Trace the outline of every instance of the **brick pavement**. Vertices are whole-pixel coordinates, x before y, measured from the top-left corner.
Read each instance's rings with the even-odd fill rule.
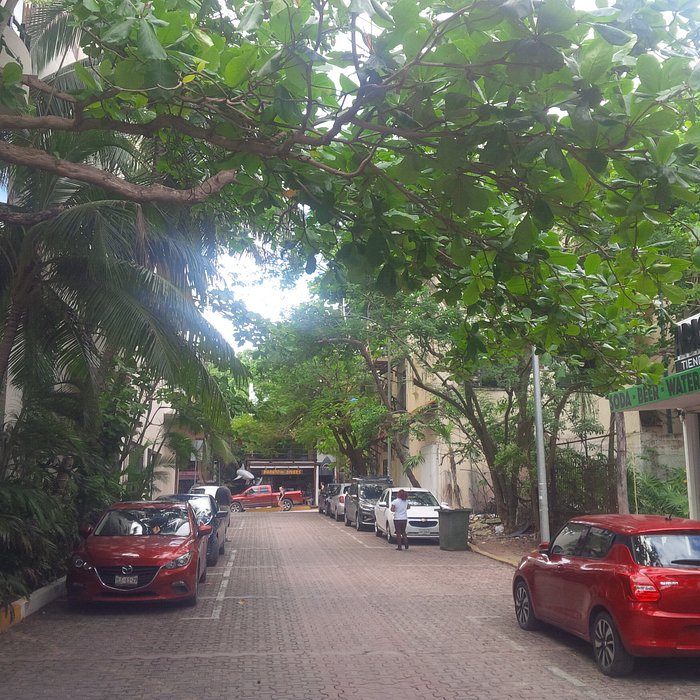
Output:
[[[313,511],[289,512],[248,512],[233,516],[227,553],[209,573],[196,609],[156,606],[111,606],[75,612],[59,600],[0,636],[0,698],[10,700],[75,698],[79,700],[230,699],[438,700],[560,698],[687,699],[700,697],[700,677],[695,660],[655,660],[643,662],[633,677],[614,681],[598,673],[587,645],[553,629],[530,634],[519,629],[514,620],[510,593],[511,567],[471,552],[445,552],[434,544],[416,543],[406,552],[399,552],[371,532],[358,533]]]

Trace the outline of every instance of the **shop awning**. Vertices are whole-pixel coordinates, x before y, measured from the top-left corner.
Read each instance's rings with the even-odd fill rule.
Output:
[[[700,366],[682,372],[678,372],[667,376],[658,384],[641,384],[609,394],[608,398],[612,412],[651,410],[678,409],[700,411]]]

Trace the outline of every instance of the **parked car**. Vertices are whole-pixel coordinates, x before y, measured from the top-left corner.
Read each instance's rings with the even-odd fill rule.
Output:
[[[271,485],[266,485],[260,484],[249,488],[241,494],[235,495],[232,498],[231,510],[238,512],[251,508],[268,507],[280,505],[284,511],[288,511],[292,509],[293,505],[297,505],[305,503],[305,497],[301,490],[285,490],[284,497],[280,499],[278,491],[273,489]]]
[[[354,525],[359,532],[364,526],[372,525],[374,521],[374,506],[391,481],[388,477],[368,479],[354,479],[345,495],[345,503],[344,522],[346,526]]]
[[[434,494],[427,489],[408,487],[402,489],[407,492],[409,506],[406,533],[408,538],[439,539],[439,517],[438,510],[441,506]],[[390,508],[392,502],[397,496],[399,487],[393,487],[385,490],[381,497],[375,505],[375,533],[378,537],[385,536],[389,543],[393,542],[396,532],[394,521],[394,514]]]
[[[206,484],[196,484],[190,488],[189,494],[203,494],[213,496],[221,510],[223,508],[230,509],[232,494],[230,488],[224,485]]]
[[[70,558],[66,578],[66,589],[69,602],[162,601],[179,601],[194,605],[197,600],[199,582],[205,580],[207,572],[206,556],[207,540],[213,528],[210,524],[197,524],[193,510],[189,504],[166,501],[149,502],[125,502],[115,504],[105,511],[95,526],[85,526],[80,529],[82,541]]]
[[[319,498],[318,509],[321,514],[327,515],[329,514],[328,510],[332,496],[336,493],[340,485],[337,483],[328,483],[324,490],[319,492]]]
[[[567,522],[551,541],[542,543],[538,550],[523,558],[513,577],[513,592],[516,620],[524,630],[534,630],[542,623],[552,624],[590,642],[599,668],[607,676],[622,676],[632,672],[636,656],[700,656],[700,521],[654,515],[612,515],[579,516]]]
[[[340,483],[335,493],[330,499],[328,506],[328,515],[338,521],[342,520],[344,518],[345,506],[345,500],[347,492],[351,484],[349,483]]]
[[[208,537],[207,552],[207,565],[211,567],[216,566],[220,555],[225,553],[225,545],[230,519],[230,509],[226,507],[220,507],[212,495],[194,493],[187,494],[175,494],[159,496],[158,500],[165,500],[187,502],[192,506],[198,524],[209,524],[213,527]]]

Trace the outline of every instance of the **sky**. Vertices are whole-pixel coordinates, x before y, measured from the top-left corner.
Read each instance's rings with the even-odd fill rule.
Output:
[[[309,299],[308,283],[312,277],[304,275],[292,289],[282,289],[278,280],[272,279],[261,271],[252,259],[224,257],[221,260],[221,273],[227,280],[234,276],[238,283],[233,286],[234,295],[243,302],[249,310],[273,321],[279,321],[285,313]],[[229,342],[236,350],[244,349],[233,341],[231,323],[212,312],[207,310],[203,315]]]

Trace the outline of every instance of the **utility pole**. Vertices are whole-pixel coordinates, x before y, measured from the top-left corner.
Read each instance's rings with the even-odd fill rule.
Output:
[[[393,428],[393,412],[391,412],[392,402],[391,375],[391,364],[390,341],[387,341],[387,402],[390,413],[390,428]],[[386,476],[391,476],[392,442],[391,432],[387,437],[387,459]]]
[[[540,541],[549,541],[550,537],[548,495],[544,445],[542,409],[540,383],[539,360],[534,345],[532,351],[535,419],[535,427],[538,485],[538,493],[540,528]]]

